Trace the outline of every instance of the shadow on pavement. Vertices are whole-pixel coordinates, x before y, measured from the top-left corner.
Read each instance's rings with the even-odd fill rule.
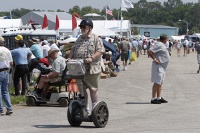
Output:
[[[95,126],[83,126],[77,127],[73,127],[69,125],[35,125],[32,127],[41,128],[95,128]]]
[[[196,72],[197,73],[193,72],[195,73],[182,73],[185,74],[199,74]]]
[[[126,102],[126,104],[150,104],[150,102]]]
[[[64,108],[59,106],[60,105],[48,104],[44,104],[31,106],[27,106],[25,103],[24,105],[20,105],[20,106],[29,107],[57,107]]]

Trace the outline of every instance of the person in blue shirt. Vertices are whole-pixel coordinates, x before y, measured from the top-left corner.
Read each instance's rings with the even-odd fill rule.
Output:
[[[20,34],[21,37],[19,37],[19,34],[16,38],[15,36],[15,40],[16,42],[17,48],[11,51],[11,53],[14,58],[15,68],[14,76],[14,80],[15,96],[20,95],[19,88],[19,82],[21,77],[22,83],[22,90],[21,95],[25,95],[26,87],[27,85],[26,78],[28,71],[28,59],[31,57],[32,53],[31,51],[26,48],[24,48],[24,43],[23,38]]]
[[[38,40],[33,38],[29,41],[32,43],[32,47],[31,45],[30,50],[37,59],[43,58],[43,54],[41,46],[39,44]]]
[[[43,59],[43,51],[40,45],[39,44],[38,40],[33,38],[29,40],[31,43],[30,51],[31,51],[36,58],[30,60],[29,67],[29,72],[31,73],[35,67],[36,69],[39,64],[39,61],[42,57]]]

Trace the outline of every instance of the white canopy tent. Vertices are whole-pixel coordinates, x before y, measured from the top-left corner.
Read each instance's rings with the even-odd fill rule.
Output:
[[[189,36],[191,37],[200,37],[200,33],[195,33],[192,35]]]
[[[102,16],[94,13],[93,13],[89,13],[83,16]]]
[[[103,26],[96,24],[95,21],[93,21],[94,25],[93,29],[93,33],[97,34],[95,35],[104,36],[117,36],[119,35],[114,32],[108,29]],[[72,35],[72,20],[59,20],[60,23],[59,32],[67,33],[71,35]],[[78,25],[80,24],[81,20],[77,20],[77,25]],[[80,30],[78,26],[77,26],[77,30]]]
[[[13,28],[18,28],[22,26],[23,26],[22,20],[20,19],[0,19],[0,29]]]
[[[177,40],[181,41],[181,39],[184,39],[184,35],[180,35],[182,36],[171,36],[167,39],[171,41],[176,41],[174,40],[179,41]]]

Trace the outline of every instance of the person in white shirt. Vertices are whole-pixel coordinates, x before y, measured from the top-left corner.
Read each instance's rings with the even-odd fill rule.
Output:
[[[167,41],[165,45],[168,50],[169,48],[169,41]]]
[[[175,44],[177,51],[177,56],[180,57],[180,52],[182,45],[179,39],[178,42],[175,43]]]
[[[50,42],[49,40],[50,49],[53,49],[51,48],[59,50],[58,55],[62,56],[62,54],[60,50],[54,41],[55,40],[51,40]]]
[[[187,56],[187,54],[189,42],[185,37],[183,46],[184,48],[184,55],[182,56]]]
[[[152,63],[151,80],[154,84],[152,88],[152,95],[151,104],[157,104],[166,103],[169,101],[167,101],[162,97],[161,96],[162,86],[164,81],[166,70],[169,62],[170,56],[169,58],[169,53],[167,49],[164,45],[166,44],[167,40],[167,35],[163,34],[161,35],[160,36],[160,42],[155,43],[150,49],[148,52],[149,56],[153,59]]]
[[[46,57],[48,56],[48,52],[50,49],[50,45],[49,47],[48,42],[49,41],[45,40],[43,41],[42,42],[42,46],[43,52],[43,56]]]
[[[11,65],[13,65],[13,61],[11,53],[5,46],[4,48],[4,38],[0,36],[0,115],[4,115],[2,99],[3,99],[7,110],[6,113],[6,115],[9,115],[13,113],[12,109],[11,100],[10,102],[10,97],[8,89],[9,79],[9,70]]]
[[[138,50],[140,54],[141,56],[142,54],[142,48],[143,42],[141,38],[138,43]]]

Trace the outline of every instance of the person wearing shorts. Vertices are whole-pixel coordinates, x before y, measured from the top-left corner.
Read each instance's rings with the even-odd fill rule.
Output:
[[[81,34],[76,41],[72,47],[69,56],[69,60],[72,59],[81,59],[85,61],[84,66],[85,64],[86,74],[83,80],[81,79],[77,79],[77,84],[79,88],[79,93],[80,91],[81,95],[85,97],[86,110],[90,115],[90,111],[88,99],[88,94],[86,90],[87,89],[89,89],[92,103],[92,107],[93,109],[98,102],[98,90],[99,86],[98,85],[101,74],[101,56],[105,51],[105,49],[101,38],[96,35],[92,32],[93,27],[93,23],[91,20],[87,19],[84,20],[82,20],[79,26],[81,30]]]
[[[160,36],[160,42],[155,43],[149,50],[148,52],[149,56],[153,59],[152,65],[151,80],[154,84],[152,88],[152,95],[151,104],[157,104],[166,103],[169,101],[166,101],[162,96],[161,98],[162,85],[164,81],[165,75],[166,70],[168,65],[169,59],[169,54],[168,50],[165,45],[167,41],[167,35],[163,34],[161,35]]]
[[[121,52],[121,60],[123,63],[123,67],[124,65],[123,71],[126,71],[127,69],[128,54],[129,50],[130,50],[130,46],[128,41],[126,37],[123,37],[123,41],[120,43],[119,48]]]

